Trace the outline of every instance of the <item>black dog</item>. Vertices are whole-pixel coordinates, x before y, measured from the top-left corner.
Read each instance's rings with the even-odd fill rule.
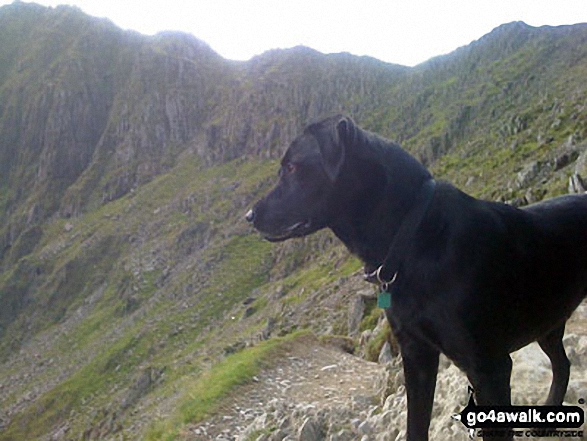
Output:
[[[552,362],[553,379],[547,401],[551,405],[561,405],[568,385],[570,364],[562,344],[565,322],[587,294],[587,196],[565,196],[519,209],[503,204],[474,199],[447,183],[434,181],[424,166],[397,145],[359,128],[348,117],[336,116],[308,126],[302,135],[294,140],[282,159],[278,185],[245,216],[266,239],[274,242],[304,236],[325,227],[329,227],[345,245],[364,262],[367,279],[376,280],[392,295],[392,305],[384,310],[402,350],[408,403],[407,438],[411,440],[427,440],[440,351],[449,357],[469,378],[479,405],[510,405],[511,353],[536,340]]]

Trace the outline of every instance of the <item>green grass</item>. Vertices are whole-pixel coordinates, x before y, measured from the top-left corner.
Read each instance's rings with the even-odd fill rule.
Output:
[[[386,320],[380,332],[371,338],[367,344],[365,352],[365,358],[370,361],[377,362],[382,348],[387,340],[390,342],[392,348],[392,352],[398,352],[398,345],[395,340],[388,322]]]
[[[366,302],[366,303],[362,321],[361,321],[359,329],[361,332],[367,330],[373,330],[376,326],[379,320],[383,313],[383,310],[377,307],[377,299],[373,299]]]
[[[280,350],[297,339],[304,338],[309,334],[305,331],[300,331],[284,337],[278,337],[261,343],[256,346],[244,349],[227,357],[213,367],[187,388],[180,400],[177,412],[170,418],[155,424],[146,435],[146,440],[172,440],[176,438],[185,424],[196,424],[220,409],[225,401],[236,388],[249,382],[266,366],[276,359]]]
[[[72,410],[80,408],[86,400],[109,389],[121,379],[135,363],[134,358],[141,357],[140,353],[147,350],[145,346],[148,342],[135,336],[138,330],[134,332],[129,332],[122,338],[101,352],[90,362],[67,379],[43,395],[24,411],[17,414],[5,431],[0,432],[0,440],[8,441],[40,438],[51,427],[63,420],[68,418]],[[94,406],[98,404],[94,401]]]
[[[202,259],[209,262],[210,272],[208,286],[201,289],[199,295],[202,301],[198,309],[203,313],[199,325],[203,327],[212,320],[221,318],[237,304],[243,301],[256,288],[267,282],[268,278],[271,260],[271,244],[252,235],[245,236],[234,236],[219,246],[212,247],[202,252]]]
[[[77,355],[90,352],[90,360],[71,376],[41,396],[35,404],[21,412],[1,435],[0,439],[36,439],[55,424],[68,418],[71,411],[82,409],[82,403],[90,397],[95,408],[107,405],[109,384],[126,384],[134,371],[149,359],[158,369],[180,356],[187,357],[187,351],[197,351],[210,335],[201,332],[212,321],[221,320],[257,287],[267,282],[273,246],[252,233],[243,235],[232,227],[234,216],[241,217],[240,210],[235,209],[235,202],[263,189],[258,183],[274,173],[274,163],[259,161],[236,161],[202,170],[198,162],[185,161],[174,172],[162,176],[132,194],[107,204],[92,212],[71,220],[74,228],[69,232],[64,231],[67,220],[59,219],[49,223],[37,249],[27,258],[21,260],[21,266],[37,258],[40,250],[62,243],[51,257],[52,265],[44,286],[49,288],[37,296],[54,303],[48,310],[57,321],[84,305],[85,298],[102,284],[104,292],[90,307],[88,315],[67,335],[61,336],[50,353],[59,354],[71,351]],[[169,267],[174,268],[177,236],[193,222],[195,216],[218,225],[228,225],[226,238],[216,236],[207,248],[201,252],[197,261],[206,261],[210,268],[204,278],[209,282],[192,294],[199,299],[192,309],[180,310],[166,298],[165,293],[182,291],[187,282],[201,280],[201,275],[184,271],[172,274],[166,282],[161,282],[162,268],[138,266],[141,273],[137,276],[127,269],[131,260],[153,259],[151,250],[163,249]],[[174,208],[174,203],[190,195],[194,198],[193,205],[197,208],[202,198],[214,195],[212,209],[199,214],[185,214]],[[129,316],[135,310],[125,306],[126,292],[130,292],[141,307],[153,297],[161,299],[149,306],[138,321]],[[166,377],[181,382],[199,367],[197,362],[192,367],[181,365]],[[138,246],[127,240],[129,236],[146,225],[152,234],[148,241]],[[16,273],[13,268],[0,276],[1,286],[12,286]],[[259,298],[254,305],[258,311],[267,306],[267,299]],[[79,420],[72,427],[72,431],[83,429]],[[232,191],[224,190],[236,182],[240,184]],[[147,326],[145,318],[159,318]],[[95,348],[102,348],[92,360]],[[118,335],[111,334],[113,329],[119,329]],[[55,325],[46,321],[47,329]],[[194,323],[194,312],[200,315]],[[170,308],[178,313],[169,315]]]
[[[340,276],[338,272],[334,273],[332,271],[332,267],[330,262],[312,262],[312,264],[308,265],[304,268],[297,270],[283,280],[284,285],[289,291],[294,290],[297,288],[303,288],[305,293],[317,290],[324,286],[337,280]]]

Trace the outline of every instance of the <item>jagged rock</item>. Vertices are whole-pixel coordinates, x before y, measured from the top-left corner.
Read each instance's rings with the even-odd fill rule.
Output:
[[[581,399],[585,399],[585,392],[587,389],[587,379],[571,379],[568,386],[567,392],[565,396],[565,402],[574,404],[575,403],[580,402]]]
[[[359,425],[357,429],[358,433],[362,435],[366,435],[371,433],[373,429],[372,425],[367,419],[360,424]]]
[[[353,441],[356,439],[356,435],[351,432],[347,430],[342,429],[336,433],[329,436],[328,441]]]
[[[280,441],[284,440],[287,436],[287,435],[283,430],[279,429],[277,429],[270,435],[269,440],[270,441]]]
[[[260,336],[261,340],[267,340],[271,335],[274,330],[276,323],[277,323],[275,319],[271,317],[267,318],[267,319],[265,328],[262,330]]]
[[[500,131],[503,135],[514,135],[519,133],[525,130],[528,126],[528,117],[524,115],[523,116],[516,114],[510,120],[503,124]]]
[[[577,368],[587,366],[587,359],[582,355],[587,353],[587,336],[583,335],[579,336],[575,334],[565,336],[563,340],[564,344],[567,349],[567,355],[570,361],[572,366],[577,367]]]
[[[564,152],[556,157],[553,162],[553,168],[555,172],[567,166],[577,159],[578,155],[578,151],[572,150]]]
[[[361,335],[359,339],[359,346],[361,350],[361,353],[365,352],[363,350],[373,335],[373,331],[368,329],[361,333]]]
[[[529,204],[528,203],[528,202],[525,197],[516,197],[512,199],[508,200],[507,200],[504,202],[515,207],[521,207]]]
[[[246,342],[244,341],[238,341],[233,344],[226,346],[223,350],[224,355],[229,355],[242,350],[246,347]]]
[[[553,142],[554,141],[554,137],[550,135],[542,136],[544,135],[540,134],[536,137],[536,140],[539,146],[541,146],[549,144]]]
[[[257,416],[249,426],[236,438],[238,441],[242,441],[250,439],[251,435],[254,433],[264,429],[267,425],[268,415],[264,411],[261,415]]]
[[[582,144],[581,146],[577,146],[580,152],[575,162],[574,172],[582,175],[587,176],[587,144]]]
[[[545,190],[541,188],[531,188],[525,193],[524,198],[527,204],[531,204],[542,200],[546,194],[546,190]]]
[[[121,405],[121,409],[124,410],[133,405],[155,385],[161,378],[163,373],[163,369],[156,369],[152,367],[146,367],[138,376],[126,395],[123,399]]]
[[[365,303],[361,295],[357,295],[351,303],[349,307],[348,316],[348,332],[350,336],[355,336],[359,331],[360,325],[363,318],[364,313],[365,309]]]
[[[393,360],[393,356],[391,350],[391,346],[389,342],[390,341],[386,341],[383,346],[381,350],[378,359],[379,364],[384,364],[389,363]]]
[[[327,335],[321,338],[323,343],[332,346],[336,347],[345,352],[351,354],[355,354],[355,340],[349,337],[335,335],[335,336]]]
[[[587,192],[587,186],[584,182],[582,177],[578,173],[574,173],[569,179],[568,189],[568,193],[573,194],[579,194]]]
[[[321,441],[324,436],[321,425],[315,420],[311,417],[309,417],[304,420],[298,432],[298,441]]]
[[[246,308],[243,314],[243,319],[251,316],[256,312],[256,308],[251,306]]]
[[[542,164],[538,161],[534,161],[524,166],[522,170],[517,174],[516,179],[516,183],[518,188],[522,188],[526,187],[539,175],[542,170]]]
[[[67,438],[68,432],[70,431],[70,427],[67,423],[62,426],[55,432],[51,435],[50,440],[51,441],[59,441],[66,440]]]
[[[584,146],[584,150],[582,152],[578,157],[576,161],[573,173],[570,177],[568,187],[568,192],[572,194],[583,193],[587,190],[587,184],[582,177],[587,176],[587,146]]]

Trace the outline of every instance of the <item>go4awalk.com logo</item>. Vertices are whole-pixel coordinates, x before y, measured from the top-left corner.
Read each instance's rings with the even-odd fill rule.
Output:
[[[559,437],[570,438],[574,437],[583,438],[583,430],[579,430],[584,425],[584,410],[578,406],[477,406],[474,400],[472,388],[469,388],[470,397],[467,405],[460,413],[453,416],[453,418],[460,421],[468,429],[471,437],[487,435],[497,436],[530,437]],[[584,400],[579,400],[582,405]]]

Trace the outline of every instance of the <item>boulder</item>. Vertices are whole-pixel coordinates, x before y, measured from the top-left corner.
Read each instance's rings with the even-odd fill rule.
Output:
[[[516,183],[519,188],[524,188],[528,186],[538,177],[542,170],[542,164],[538,161],[534,161],[525,165],[520,172],[519,171],[516,177]]]
[[[308,416],[304,421],[300,427],[298,434],[298,441],[321,441],[324,437],[321,426],[319,424],[314,418]]]
[[[360,329],[360,325],[363,318],[364,313],[365,309],[365,303],[362,296],[358,295],[351,303],[349,307],[348,316],[348,332],[350,336],[356,336]]]
[[[393,360],[393,356],[391,350],[391,346],[389,342],[390,341],[386,341],[383,346],[381,350],[378,358],[378,362],[381,364],[385,364],[389,363]]]
[[[578,157],[576,161],[573,173],[569,179],[568,192],[572,194],[584,193],[587,189],[587,183],[583,180],[587,175],[587,149],[586,147]]]

